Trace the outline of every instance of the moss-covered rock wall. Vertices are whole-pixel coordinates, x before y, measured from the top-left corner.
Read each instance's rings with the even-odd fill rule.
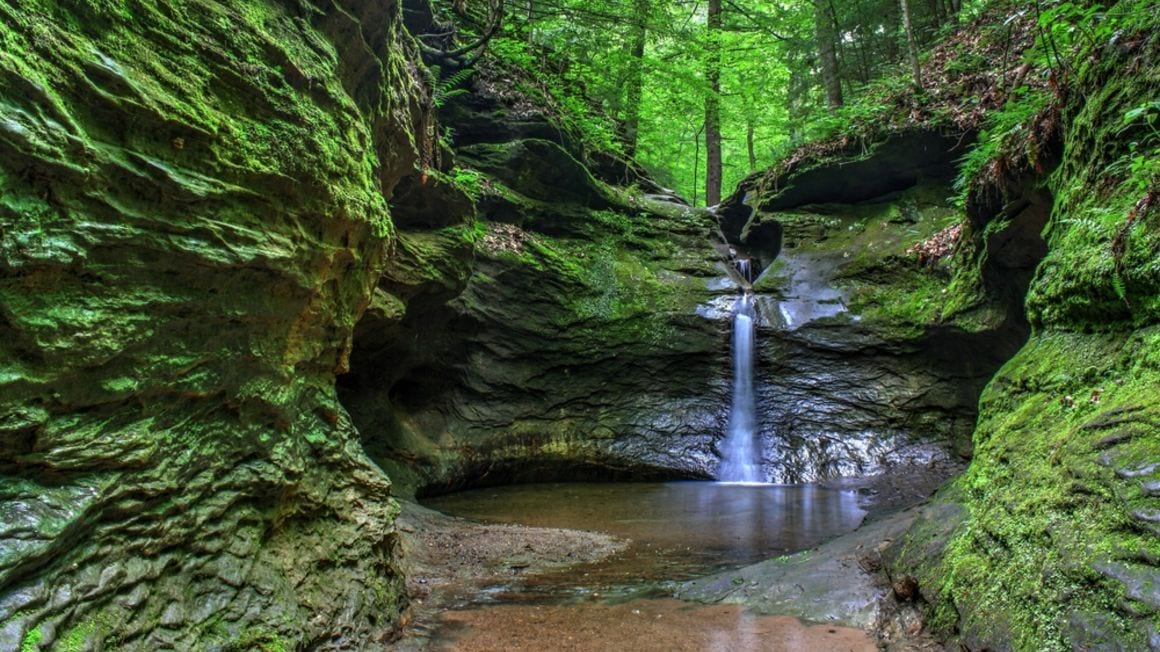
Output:
[[[1156,649],[1160,642],[1160,501],[1160,336],[1157,307],[1160,296],[1160,211],[1155,209],[1160,180],[1146,163],[1158,155],[1160,139],[1144,120],[1132,120],[1133,111],[1153,100],[1160,85],[1160,48],[1152,17],[1134,14],[1135,21],[1152,27],[1122,32],[1077,68],[1069,93],[1058,99],[1062,147],[1061,164],[1040,174],[992,175],[979,184],[994,196],[1009,198],[1044,185],[1055,199],[1044,231],[1048,250],[1032,281],[1026,305],[1034,330],[1029,342],[998,374],[981,399],[974,458],[967,473],[945,490],[895,554],[891,573],[916,576],[937,632],[972,649],[1060,650]],[[1006,211],[975,210],[974,219],[995,224],[1010,220]]]
[[[402,30],[397,2],[244,0],[239,2],[124,0],[0,2],[0,649],[67,649],[105,645],[120,649],[345,648],[378,644],[396,628],[404,597],[394,562],[393,506],[388,479],[368,461],[334,389],[335,374],[347,368],[353,326],[367,305],[393,240],[386,197],[417,156],[413,134],[423,119],[413,44]]]

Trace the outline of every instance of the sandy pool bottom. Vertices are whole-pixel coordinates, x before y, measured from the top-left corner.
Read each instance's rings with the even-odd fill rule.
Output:
[[[444,611],[439,636],[431,642],[434,650],[462,652],[656,651],[675,652],[872,652],[878,649],[870,634],[857,629],[826,625],[808,625],[793,617],[752,615],[737,605],[697,605],[673,599],[639,599],[617,604],[525,605],[497,605],[463,611]]]

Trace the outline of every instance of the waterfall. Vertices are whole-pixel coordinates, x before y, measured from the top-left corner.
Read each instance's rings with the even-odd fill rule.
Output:
[[[761,469],[761,456],[756,430],[756,404],[753,383],[753,373],[755,349],[755,312],[753,295],[747,292],[736,301],[733,325],[733,391],[728,433],[722,445],[722,462],[718,472],[718,480],[725,482],[758,483],[766,481]],[[739,261],[740,271],[748,277],[748,260]]]
[[[752,261],[748,258],[742,258],[737,261],[739,273],[747,283],[752,283],[754,279],[752,277]]]

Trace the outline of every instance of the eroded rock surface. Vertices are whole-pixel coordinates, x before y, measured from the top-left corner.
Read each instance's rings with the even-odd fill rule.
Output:
[[[767,271],[755,284],[762,321],[758,367],[759,417],[768,479],[783,483],[880,472],[901,464],[953,463],[967,454],[980,389],[1027,335],[1020,307],[1005,296],[1006,286],[982,287],[947,317],[941,314],[951,273],[938,259],[925,266],[911,250],[962,218],[948,203],[947,162],[955,157],[951,144],[923,133],[868,154],[858,165],[880,164],[886,179],[843,204],[795,204],[784,197],[808,196],[794,189],[845,174],[841,161],[789,179],[774,200],[746,185],[714,214],[689,208],[668,197],[627,193],[589,173],[584,153],[556,131],[530,128],[536,116],[524,116],[520,134],[473,132],[456,156],[476,174],[475,215],[402,228],[400,258],[387,271],[356,337],[352,375],[342,379],[343,395],[373,456],[409,491],[444,491],[460,486],[540,479],[714,477],[728,412],[730,323],[734,300],[749,284],[728,267],[731,255],[750,255]],[[513,111],[500,98],[487,99],[486,78],[468,99],[448,107],[447,118],[486,123]],[[1031,269],[1038,259],[1032,254],[1008,266]],[[911,163],[903,161],[908,146],[918,152]],[[424,205],[460,206],[447,200]]]
[[[376,295],[385,303],[407,293],[415,296],[397,313],[372,309],[358,330],[352,375],[343,379],[345,404],[351,408],[370,450],[395,479],[415,489],[522,480],[591,477],[709,477],[717,464],[713,444],[724,425],[727,387],[727,321],[699,316],[695,307],[715,295],[709,281],[724,273],[711,242],[712,224],[706,213],[644,198],[616,197],[616,190],[602,186],[601,193],[619,202],[613,208],[596,210],[580,204],[538,202],[506,186],[480,201],[521,222],[481,221],[470,234],[457,238],[428,235],[423,256],[429,269],[446,270],[429,281],[414,282],[389,269]],[[520,211],[507,213],[515,201]]]
[[[423,92],[414,77],[414,45],[403,32],[396,2],[268,2],[0,3],[0,508],[0,649],[222,649],[231,645],[339,648],[380,645],[394,631],[405,599],[395,561],[394,505],[387,477],[368,460],[334,390],[334,374],[346,368],[352,327],[367,304],[391,242],[386,195],[417,158],[411,135],[422,123]]]
[[[1160,212],[1145,208],[1156,189],[1104,174],[1113,160],[1133,152],[1122,117],[1139,93],[1160,81],[1156,30],[1150,27],[1122,34],[1124,46],[1096,49],[1074,93],[1044,120],[1057,125],[1060,156],[1037,175],[1032,160],[1004,160],[1006,174],[984,177],[969,203],[976,241],[994,242],[995,228],[1036,210],[1032,198],[1046,187],[1054,198],[1045,215],[1046,256],[1031,280],[1026,305],[1034,330],[1027,345],[1001,369],[982,396],[973,460],[965,475],[936,497],[932,519],[919,519],[890,567],[913,574],[929,607],[929,623],[938,634],[969,649],[1136,650],[1160,648],[1160,599],[1155,592],[1160,555],[1157,545],[1155,481],[1160,464],[1160,232]],[[1102,216],[1109,220],[1107,228],[1092,226]]]
[[[1042,242],[997,238],[1026,255],[1003,257],[1001,244],[991,244],[977,257],[978,281],[951,285],[970,256],[966,251],[924,258],[919,252],[938,240],[951,237],[963,214],[947,202],[951,189],[932,147],[941,141],[920,133],[908,145],[918,153],[912,167],[897,163],[908,141],[899,137],[857,160],[859,167],[881,162],[881,184],[864,186],[849,204],[839,192],[827,203],[794,204],[805,197],[820,202],[819,178],[841,186],[849,166],[841,160],[794,173],[768,187],[769,179],[747,181],[718,212],[723,232],[736,234],[734,246],[772,264],[754,284],[760,321],[757,387],[765,462],[771,481],[796,482],[878,473],[899,465],[952,464],[969,456],[978,396],[995,371],[1021,346],[1029,331],[1019,301],[1042,250]],[[1042,213],[1033,211],[1000,233],[1019,232]],[[760,243],[775,240],[781,248],[774,257]],[[954,156],[944,146],[942,157]]]

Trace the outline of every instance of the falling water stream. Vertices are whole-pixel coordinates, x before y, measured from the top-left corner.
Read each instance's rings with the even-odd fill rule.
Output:
[[[740,483],[760,483],[766,481],[761,468],[761,454],[756,432],[756,406],[753,378],[755,347],[755,323],[756,317],[753,294],[747,289],[737,300],[734,308],[732,348],[733,352],[733,384],[731,408],[727,435],[721,447],[722,462],[717,475],[718,481]],[[738,262],[738,270],[748,283],[752,281],[751,260],[741,258]]]

